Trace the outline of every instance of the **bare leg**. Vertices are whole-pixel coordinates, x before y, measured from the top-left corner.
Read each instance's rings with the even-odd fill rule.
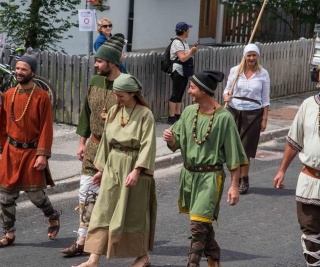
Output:
[[[176,103],[169,101],[169,115],[170,117],[174,117],[176,112],[176,107],[177,103]]]
[[[90,256],[87,262],[85,262],[77,266],[71,266],[74,267],[98,267],[99,259],[100,259],[100,255],[96,254],[90,254]]]
[[[175,112],[175,114],[181,114],[182,103],[176,103]]]

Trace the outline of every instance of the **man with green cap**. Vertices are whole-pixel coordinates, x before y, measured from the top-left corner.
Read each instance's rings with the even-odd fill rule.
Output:
[[[89,83],[88,91],[81,112],[78,126],[76,131],[80,138],[77,154],[79,160],[82,161],[82,169],[80,179],[79,200],[79,204],[75,209],[79,210],[80,218],[80,225],[78,231],[78,238],[76,242],[72,243],[70,247],[65,248],[59,251],[69,256],[74,256],[82,254],[87,233],[88,226],[90,219],[90,215],[97,195],[99,191],[99,186],[93,184],[93,175],[98,171],[93,163],[102,134],[108,110],[115,104],[115,98],[112,92],[113,82],[121,73],[119,70],[119,65],[121,61],[122,51],[125,43],[124,34],[118,33],[110,37],[107,42],[100,47],[95,55],[96,61],[94,66],[97,70],[97,75],[93,76]]]

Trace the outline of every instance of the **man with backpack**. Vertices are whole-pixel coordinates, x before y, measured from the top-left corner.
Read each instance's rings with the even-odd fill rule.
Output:
[[[186,41],[189,35],[189,29],[193,26],[183,22],[179,22],[176,26],[176,38],[172,41],[170,51],[170,58],[173,63],[171,76],[172,82],[172,91],[171,96],[169,100],[169,111],[168,124],[172,124],[176,122],[180,117],[181,112],[182,100],[188,81],[188,78],[193,75],[193,60],[192,56],[197,52],[198,41],[191,49]]]

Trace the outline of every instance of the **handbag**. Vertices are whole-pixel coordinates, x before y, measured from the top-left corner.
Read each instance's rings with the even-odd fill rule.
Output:
[[[187,61],[179,63],[182,65],[183,72],[183,76],[185,77],[189,77],[193,75],[194,73],[194,68],[193,59],[191,56]]]
[[[311,80],[314,82],[319,82],[320,78],[319,69],[317,68],[313,68],[311,71]]]

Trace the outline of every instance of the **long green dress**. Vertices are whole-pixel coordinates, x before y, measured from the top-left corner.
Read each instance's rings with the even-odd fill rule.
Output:
[[[200,145],[195,142],[193,135],[193,125],[198,105],[197,104],[186,107],[180,118],[171,128],[174,133],[176,141],[175,147],[169,147],[172,151],[181,150],[184,163],[195,166],[206,166],[226,163],[228,169],[233,170],[241,166],[249,164],[244,150],[232,115],[225,109],[221,107],[216,110],[211,131],[208,138],[204,143]],[[212,172],[194,172],[182,167],[179,180],[180,190],[178,203],[180,212],[190,214],[190,219],[196,221],[210,223],[218,218],[219,207],[225,179],[225,174],[224,170]],[[210,120],[210,115],[203,114],[199,113],[197,121],[196,134],[199,141],[203,140],[208,128]]]
[[[98,198],[93,210],[90,222],[88,234],[85,245],[85,251],[101,255],[105,255],[109,258],[114,258],[137,257],[146,254],[148,250],[153,250],[157,204],[156,200],[155,183],[153,176],[155,164],[156,143],[154,118],[151,112],[148,108],[138,105],[132,112],[132,108],[124,108],[124,116],[125,120],[132,113],[129,123],[123,127],[120,124],[121,108],[112,122],[108,122],[116,107],[111,108],[106,119],[106,123],[104,131],[95,160],[96,167],[103,172],[100,191]],[[131,188],[125,187],[125,181],[129,173],[136,167],[141,167],[145,169],[140,174],[137,184]]]

